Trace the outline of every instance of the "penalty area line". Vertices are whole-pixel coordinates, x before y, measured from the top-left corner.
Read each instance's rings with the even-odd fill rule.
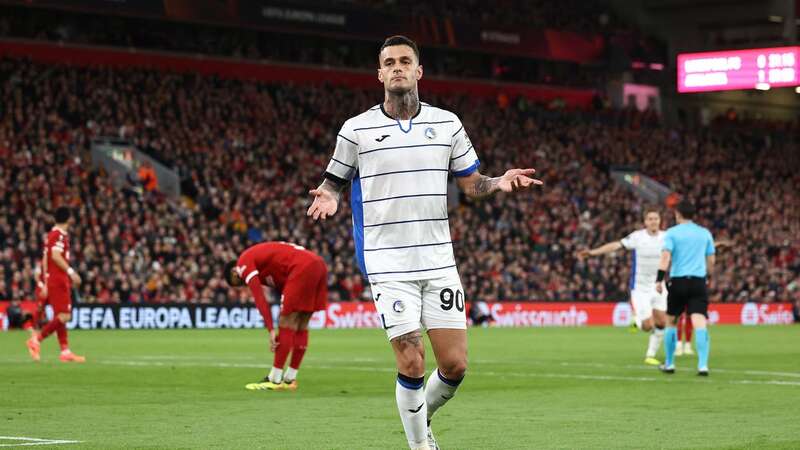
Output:
[[[82,443],[84,441],[59,439],[47,439],[26,437],[10,436],[0,436],[0,447],[13,447],[28,446],[51,445],[58,445]],[[16,442],[7,443],[2,441],[20,441]]]
[[[577,380],[610,381],[657,382],[718,383],[749,385],[800,386],[800,381],[768,380],[724,380],[672,378],[660,374],[655,376],[635,376],[595,374],[528,372],[523,373],[515,372],[473,371],[473,376],[528,378],[573,379]],[[188,363],[184,362],[170,363],[155,361],[100,361],[99,364],[122,366],[157,367],[164,367],[168,366],[177,367],[250,368],[268,368],[268,364],[236,363]],[[305,367],[309,369],[351,371],[380,372],[396,372],[395,369],[376,367],[353,367],[334,365],[324,365],[310,364]],[[656,368],[650,368],[651,371],[656,372]]]

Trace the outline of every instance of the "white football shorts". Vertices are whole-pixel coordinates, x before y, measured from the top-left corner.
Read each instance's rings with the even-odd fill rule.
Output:
[[[466,300],[460,278],[457,273],[443,277],[428,280],[406,281],[391,281],[371,283],[371,292],[383,326],[390,340],[418,329],[466,329]]]
[[[652,317],[652,310],[666,311],[667,307],[667,290],[665,286],[661,294],[657,293],[654,286],[652,288],[644,289],[635,289],[631,291],[631,299],[635,317],[636,326],[641,329],[642,322]]]

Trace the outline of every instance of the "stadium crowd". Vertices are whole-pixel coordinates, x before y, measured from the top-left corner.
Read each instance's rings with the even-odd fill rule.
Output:
[[[254,241],[279,240],[296,242],[322,255],[329,264],[332,300],[368,299],[365,284],[355,264],[348,207],[344,201],[336,218],[321,226],[307,219],[308,189],[318,184],[331,153],[336,133],[345,119],[381,101],[379,91],[315,86],[275,85],[159,71],[47,65],[16,59],[0,59],[1,86],[0,123],[0,298],[32,298],[35,271],[54,206],[65,204],[76,208],[78,221],[70,232],[75,266],[85,281],[79,291],[83,302],[250,302],[247,292],[230,290],[219,276],[220,266]],[[546,185],[529,196],[501,196],[481,203],[453,202],[451,228],[464,285],[470,298],[489,300],[626,300],[630,255],[621,254],[579,262],[574,251],[618,239],[641,225],[641,201],[611,179],[607,170],[614,165],[635,166],[699,202],[699,219],[720,237],[733,238],[737,246],[721,254],[713,290],[714,301],[800,300],[800,219],[797,134],[788,133],[758,134],[743,130],[721,133],[678,131],[660,126],[656,114],[604,109],[589,112],[567,111],[516,99],[508,102],[467,96],[426,97],[423,83],[423,100],[459,113],[482,160],[482,172],[495,175],[510,167],[535,167]],[[182,178],[183,199],[179,201],[142,189],[135,179],[115,188],[109,175],[91,166],[89,150],[92,137],[109,135],[125,138],[172,167]],[[665,211],[665,227],[672,221]]]
[[[303,34],[293,35],[266,30],[246,29],[217,25],[177,22],[130,17],[99,16],[85,13],[54,11],[0,5],[0,37],[20,38],[63,43],[97,45],[208,55],[260,61],[284,62],[368,70],[375,69],[376,42]],[[606,73],[601,64],[582,64],[579,71],[577,63],[524,57],[431,46],[425,49],[426,75],[489,79],[564,86],[600,86],[605,79]],[[415,7],[422,10],[451,11],[468,22],[480,21],[487,11],[497,12],[512,10],[504,8],[480,8],[478,2],[469,2],[470,9],[456,8],[451,10],[447,1],[420,3]],[[634,56],[640,38],[629,36],[630,30],[619,24],[613,28],[617,32],[607,40]],[[358,2],[342,2],[352,8],[369,7],[386,14],[396,14],[403,17],[409,13],[393,3]],[[571,29],[565,24],[571,21],[583,23],[592,14],[575,14],[553,23],[552,28]],[[551,4],[541,9],[541,14],[532,16],[539,18],[548,11],[564,11],[557,1],[547,0],[536,2]],[[578,28],[586,32],[594,28],[582,23]],[[562,21],[567,28],[559,28]],[[528,4],[514,0],[513,3]]]

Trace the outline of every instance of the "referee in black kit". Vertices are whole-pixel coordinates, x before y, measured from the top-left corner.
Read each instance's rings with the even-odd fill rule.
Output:
[[[665,363],[659,368],[665,373],[671,374],[675,372],[674,357],[677,341],[676,320],[686,309],[695,329],[695,336],[698,359],[698,376],[708,376],[708,362],[710,343],[707,327],[708,305],[707,283],[715,262],[715,249],[712,235],[709,230],[694,223],[695,207],[691,202],[684,200],[677,205],[675,213],[677,224],[667,230],[656,282],[656,290],[661,294],[667,268],[672,264],[668,286],[667,324],[664,341],[666,357]]]

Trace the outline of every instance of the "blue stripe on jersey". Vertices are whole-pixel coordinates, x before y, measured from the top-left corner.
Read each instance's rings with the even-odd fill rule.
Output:
[[[363,249],[364,249],[364,218],[362,200],[362,195],[360,181],[358,172],[352,182],[351,191],[351,203],[353,226],[353,235],[355,246],[355,254],[358,265],[362,273],[366,276],[367,274]]]
[[[411,130],[413,126],[413,117],[410,121],[409,119],[409,125],[408,130],[404,130],[402,124],[402,122],[398,119],[396,119],[398,126],[403,133],[408,134]]]
[[[424,122],[417,122],[413,123],[416,125],[429,124],[437,124],[452,123],[455,121],[451,120],[444,120],[444,121]]]
[[[355,131],[368,130],[384,128],[393,127],[397,126],[397,124],[387,124],[389,125],[377,126],[356,128],[352,130]]]
[[[379,126],[367,127],[362,127],[353,129],[353,131],[369,130],[376,129],[394,127],[400,125],[397,123],[395,124],[391,124]],[[432,124],[438,124],[451,123],[455,121],[451,120],[445,120],[447,121],[423,122],[414,122],[413,125]],[[378,107],[373,108],[369,111],[377,110],[381,109]],[[424,104],[421,106],[430,106]]]
[[[454,161],[461,158],[462,157],[467,155],[472,149],[472,147],[465,152],[457,157],[451,158],[451,161]]]
[[[441,245],[452,244],[452,241],[448,241],[446,242],[436,243],[411,245],[391,247],[368,249],[363,250],[366,252],[373,251],[393,250],[396,249],[403,249],[421,247],[436,246]]]
[[[635,289],[635,280],[637,267],[636,264],[636,252],[635,248],[632,252],[632,265],[630,278],[629,283],[629,289],[631,290]]]
[[[411,220],[397,221],[381,223],[368,225],[364,225],[364,228],[373,227],[385,226],[387,225],[402,224],[418,222],[439,221],[446,221],[450,219],[446,216],[445,218],[433,219],[419,219]]]
[[[397,149],[411,148],[428,147],[433,146],[448,147],[448,148],[452,146],[449,144],[419,144],[421,145],[398,146],[390,147],[386,147],[374,149],[358,153],[362,155],[374,152],[386,150]]]
[[[480,161],[476,160],[471,166],[462,170],[453,172],[454,177],[464,177],[469,175],[477,171],[477,170],[480,165]]]
[[[355,168],[355,166],[350,165],[336,159],[337,158],[332,158],[332,160],[340,164],[350,168]]]
[[[399,196],[383,198],[369,200],[365,201],[361,201],[362,204],[398,199],[418,197],[432,197],[445,196],[448,194],[444,193],[445,194],[416,194]]]
[[[410,170],[396,171],[381,173],[370,175],[360,177],[363,179],[388,175],[408,173],[417,172],[426,172],[430,171],[443,172],[448,172],[448,169],[413,169],[415,170]]]
[[[339,137],[340,137],[345,140],[353,144],[354,145],[358,146],[358,144],[351,140],[345,137],[340,134],[336,135]]]
[[[393,271],[373,273],[369,273],[368,275],[394,274],[407,273],[422,272],[438,270],[446,269],[456,267],[456,264],[447,266],[427,269],[414,270],[404,271]]]

